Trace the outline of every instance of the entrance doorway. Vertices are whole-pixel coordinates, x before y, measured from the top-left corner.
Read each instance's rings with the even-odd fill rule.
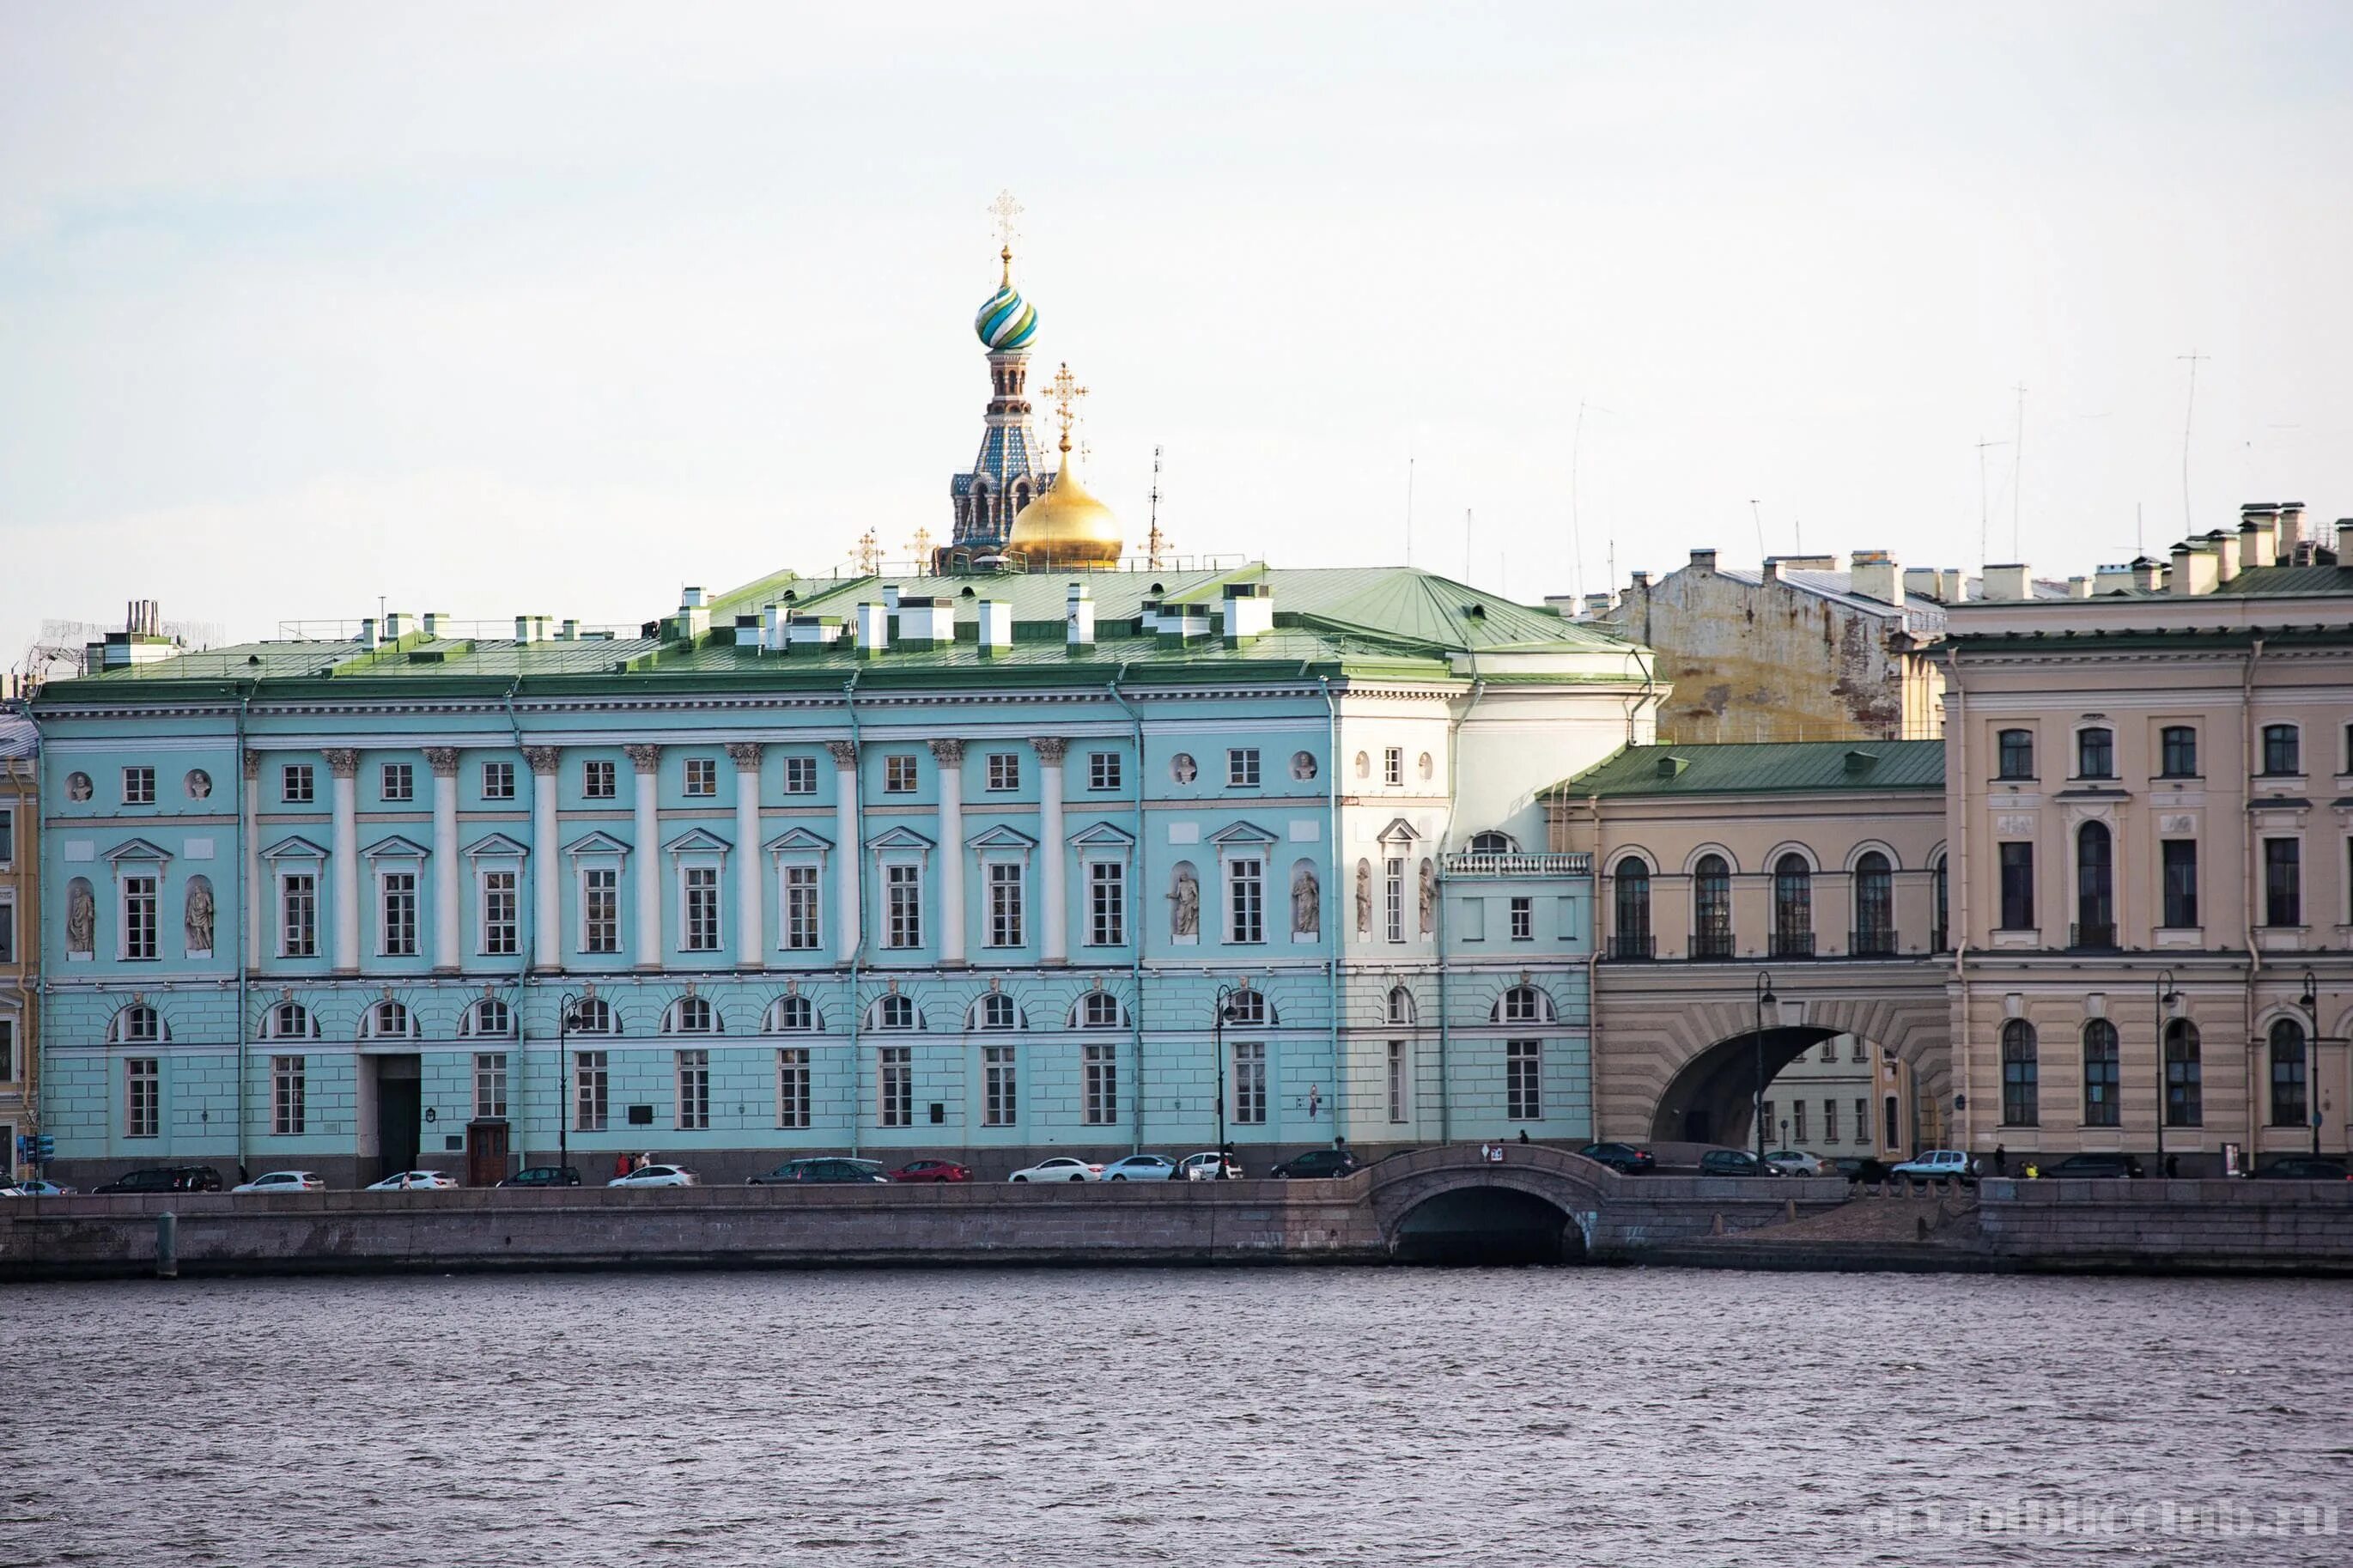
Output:
[[[417,1166],[422,1129],[421,1058],[414,1054],[395,1054],[364,1058],[374,1074],[377,1167],[374,1180]]]
[[[508,1176],[509,1124],[505,1120],[478,1119],[470,1122],[467,1131],[467,1186],[473,1187],[495,1186]]]

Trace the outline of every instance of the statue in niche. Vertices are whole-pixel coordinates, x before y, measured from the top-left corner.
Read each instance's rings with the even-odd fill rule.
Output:
[[[1438,880],[1433,859],[1424,857],[1419,864],[1419,931],[1426,938],[1434,933],[1438,895]]]
[[[86,773],[75,772],[69,774],[67,782],[67,792],[69,799],[77,803],[88,802],[91,797],[94,789],[90,776]]]
[[[1199,912],[1199,886],[1198,877],[1189,863],[1180,863],[1176,869],[1172,890],[1168,897],[1172,906],[1172,934],[1179,938],[1198,935]]]
[[[67,949],[69,953],[84,956],[92,954],[94,941],[94,901],[90,884],[86,879],[76,878],[69,885],[66,923]]]
[[[1320,933],[1320,888],[1312,868],[1303,862],[1296,868],[1292,881],[1293,931],[1295,935],[1314,936]]]
[[[1373,894],[1373,874],[1369,858],[1360,858],[1356,868],[1355,895],[1356,928],[1360,938],[1369,940],[1372,927]]]
[[[204,769],[190,770],[185,777],[185,784],[186,794],[191,799],[202,801],[208,798],[212,789],[212,783],[208,773]]]
[[[191,879],[186,889],[184,922],[187,951],[191,952],[208,952],[213,950],[216,910],[214,892],[208,878],[199,875]]]
[[[1171,769],[1174,781],[1180,784],[1188,784],[1194,782],[1197,776],[1197,768],[1195,761],[1189,753],[1179,752],[1172,760]]]

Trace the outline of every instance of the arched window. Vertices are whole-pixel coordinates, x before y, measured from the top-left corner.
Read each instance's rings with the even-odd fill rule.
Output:
[[[110,1036],[113,1043],[135,1045],[159,1044],[168,1039],[168,1034],[157,1008],[142,1004],[134,1004],[120,1009],[114,1017]]]
[[[2086,822],[2077,832],[2077,901],[2076,922],[2071,945],[2086,948],[2105,948],[2115,946],[2113,840],[2109,827],[2102,822]]]
[[[2004,1024],[2001,1039],[2002,1085],[2002,1125],[2033,1127],[2039,1121],[2039,1044],[2034,1027],[2024,1019],[2012,1018]]]
[[[1085,993],[1072,1009],[1071,1026],[1099,1029],[1123,1026],[1126,1021],[1124,1010],[1118,996],[1111,992],[1096,990]]]
[[[709,1001],[702,996],[684,996],[673,1003],[666,1014],[662,1025],[662,1032],[668,1034],[706,1034],[721,1032],[720,1017]]]
[[[1409,989],[1402,984],[1389,990],[1387,1005],[1387,1017],[1388,1022],[1394,1024],[1411,1025],[1417,1022],[1418,1015],[1414,997]]]
[[[2106,779],[2115,777],[2114,733],[2105,727],[2092,727],[2077,731],[2077,777],[2083,779]]]
[[[979,1030],[1011,1030],[1019,1027],[1018,1011],[1012,997],[1000,993],[987,993],[978,999],[970,1010],[968,1027]]]
[[[1470,849],[1474,854],[1508,854],[1516,852],[1516,845],[1509,835],[1495,829],[1474,834],[1471,839]]]
[[[1861,955],[1890,955],[1897,950],[1893,918],[1892,868],[1886,855],[1875,850],[1864,853],[1856,862],[1853,879],[1855,928],[1852,952]]]
[[[2201,1047],[2199,1030],[2189,1019],[2175,1019],[2167,1025],[2164,1039],[2164,1061],[2166,1093],[2165,1120],[2168,1126],[2194,1127],[2202,1125]]]
[[[413,1037],[416,1032],[410,1012],[405,1005],[396,1001],[386,999],[373,1004],[363,1017],[363,1037],[380,1039],[404,1039]]]
[[[1949,951],[1951,944],[1948,917],[1948,868],[1947,857],[1940,854],[1935,861],[1932,871],[1934,907],[1934,927],[1932,932],[1932,951],[1939,952]]]
[[[776,998],[768,1010],[765,1021],[765,1031],[770,1033],[792,1033],[813,1032],[820,1027],[820,1021],[812,1003],[807,996],[789,994]]]
[[[565,1026],[565,1032],[571,1034],[610,1035],[618,1033],[617,1017],[610,1005],[602,998],[589,997],[576,1003]]]
[[[1623,959],[1647,959],[1653,955],[1650,868],[1639,856],[1628,855],[1618,862],[1614,876],[1614,924],[1611,956]]]
[[[2103,1017],[2087,1021],[2083,1032],[2083,1121],[2086,1127],[2116,1127],[2120,1125],[2120,1072],[2118,1032],[2113,1024]]]
[[[2302,773],[2299,729],[2294,723],[2266,725],[2262,731],[2262,772],[2267,775],[2294,775]]]
[[[504,1001],[495,998],[483,998],[471,1005],[461,1015],[459,1027],[461,1037],[504,1037],[512,1034],[511,1009]]]
[[[1693,958],[1730,958],[1734,949],[1731,912],[1731,880],[1728,864],[1721,855],[1710,854],[1701,857],[1694,870],[1694,920],[1692,952]]]
[[[1772,952],[1775,957],[1808,957],[1814,949],[1811,904],[1811,869],[1804,857],[1793,851],[1780,857],[1774,868]]]
[[[1262,994],[1246,987],[1232,992],[1226,999],[1223,1021],[1227,1026],[1265,1026],[1276,1024],[1279,1020]]]
[[[318,1037],[319,1031],[315,1020],[304,1005],[290,1001],[282,1001],[270,1007],[265,1016],[265,1037],[273,1039],[309,1039]]]
[[[1520,985],[1505,990],[1491,1013],[1491,1021],[1503,1024],[1553,1023],[1556,1016],[1552,1000],[1544,990],[1531,985]]]
[[[2299,1021],[2284,1017],[2274,1022],[2269,1032],[2271,1101],[2269,1124],[2275,1127],[2300,1127],[2308,1124],[2308,1058],[2306,1030]]]
[[[894,1030],[913,1030],[920,1027],[920,1016],[911,997],[891,993],[876,1000],[870,1010],[870,1026],[877,1029]]]

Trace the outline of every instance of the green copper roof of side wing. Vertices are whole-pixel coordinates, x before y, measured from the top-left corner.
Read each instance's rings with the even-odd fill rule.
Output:
[[[1789,793],[1858,790],[1942,790],[1945,784],[1945,749],[1943,741],[1835,741],[1809,742],[1772,742],[1631,746],[1543,793],[1552,798]]]

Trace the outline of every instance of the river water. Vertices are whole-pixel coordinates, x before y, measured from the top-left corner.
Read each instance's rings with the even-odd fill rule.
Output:
[[[1770,1275],[1647,1269],[1303,1269],[574,1275],[114,1284],[0,1289],[0,1563],[319,1564],[1368,1564],[2332,1563],[2353,1561],[2353,1289],[2341,1283]]]

